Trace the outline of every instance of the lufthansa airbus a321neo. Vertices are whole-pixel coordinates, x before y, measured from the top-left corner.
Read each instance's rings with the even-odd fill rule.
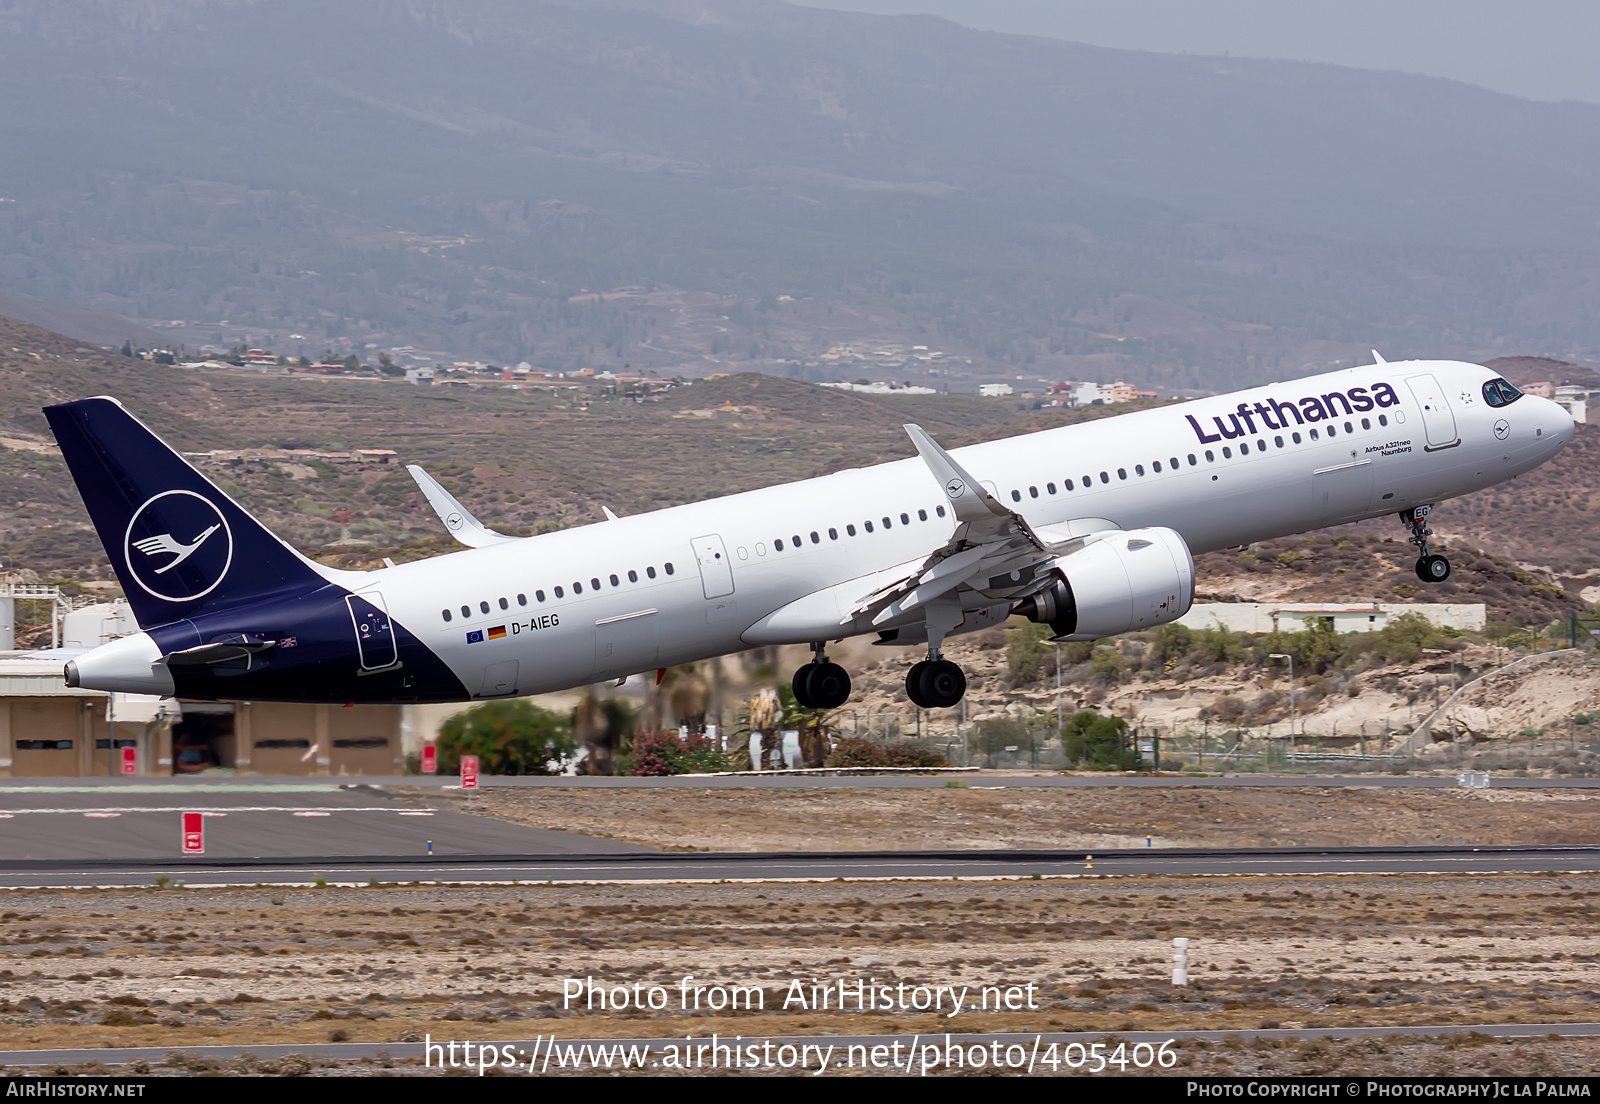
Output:
[[[1154,627],[1181,617],[1193,601],[1193,554],[1391,513],[1399,516],[1419,550],[1418,577],[1439,583],[1451,569],[1429,546],[1431,504],[1500,483],[1552,459],[1574,435],[1569,413],[1474,364],[1440,361],[1385,363],[945,451],[917,425],[905,426],[918,457],[649,513],[522,539],[492,533],[419,468],[411,471],[446,526],[470,550],[362,573],[315,564],[272,534],[111,398],[88,398],[44,411],[142,630],[91,650],[65,665],[70,686],[191,698],[367,703],[486,699],[561,690],[764,645],[809,644],[815,656],[792,677],[798,702],[818,709],[840,706],[851,692],[848,673],[825,656],[827,643],[870,632],[888,645],[926,644],[926,659],[909,666],[905,691],[918,707],[950,707],[964,696],[965,675],[940,653],[947,637],[999,623],[1015,613],[1049,625],[1058,640],[1085,640]]]

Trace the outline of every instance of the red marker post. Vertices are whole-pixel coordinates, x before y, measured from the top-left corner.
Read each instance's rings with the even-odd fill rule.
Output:
[[[474,790],[479,788],[479,757],[474,755],[462,755],[460,762],[460,769],[461,787],[465,790]]]
[[[137,771],[137,748],[132,746],[126,746],[120,749],[120,767],[122,775],[134,775]]]
[[[436,746],[429,744],[423,746],[421,760],[421,769],[423,774],[437,774],[437,750]]]
[[[204,854],[204,839],[203,814],[196,812],[184,812],[182,816],[182,850],[184,854]]]

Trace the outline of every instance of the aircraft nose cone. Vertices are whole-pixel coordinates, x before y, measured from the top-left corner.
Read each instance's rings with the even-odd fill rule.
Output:
[[[1561,445],[1568,443],[1575,434],[1576,421],[1566,408],[1552,402],[1549,423],[1548,433],[1554,436]]]

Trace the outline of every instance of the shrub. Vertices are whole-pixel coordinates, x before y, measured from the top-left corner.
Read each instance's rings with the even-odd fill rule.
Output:
[[[909,742],[901,742],[881,746],[859,738],[839,739],[825,764],[830,767],[862,768],[885,767],[938,767],[947,765],[943,755]]]
[[[1006,650],[1008,670],[1015,685],[1029,685],[1037,682],[1044,671],[1046,657],[1052,657],[1052,647],[1049,641],[1051,631],[1049,625],[1021,622],[1006,631]]]
[[[1137,751],[1128,746],[1126,738],[1127,723],[1120,718],[1106,716],[1086,710],[1074,714],[1064,722],[1062,738],[1063,750],[1068,761],[1086,763],[1091,769],[1106,770],[1134,770],[1138,764]]]
[[[559,775],[574,755],[575,743],[568,718],[541,709],[525,699],[490,701],[449,719],[441,728],[437,742],[440,773],[458,773],[461,755],[478,755],[483,774]]]
[[[673,732],[661,733],[646,733],[636,736],[631,754],[618,758],[619,774],[656,777],[680,774],[718,772],[732,769],[725,754],[719,751],[711,740],[703,734],[693,733],[684,738]]]

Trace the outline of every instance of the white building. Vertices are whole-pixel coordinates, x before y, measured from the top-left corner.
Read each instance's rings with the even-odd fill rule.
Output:
[[[1258,633],[1302,631],[1317,621],[1328,622],[1339,633],[1380,630],[1393,618],[1408,613],[1420,614],[1434,625],[1466,631],[1482,631],[1486,622],[1485,604],[1393,603],[1366,602],[1346,604],[1236,603],[1196,603],[1177,623],[1195,630],[1223,628],[1242,633]]]
[[[1001,383],[979,384],[978,393],[983,397],[1003,397],[1012,395],[1014,391],[1010,384]]]

